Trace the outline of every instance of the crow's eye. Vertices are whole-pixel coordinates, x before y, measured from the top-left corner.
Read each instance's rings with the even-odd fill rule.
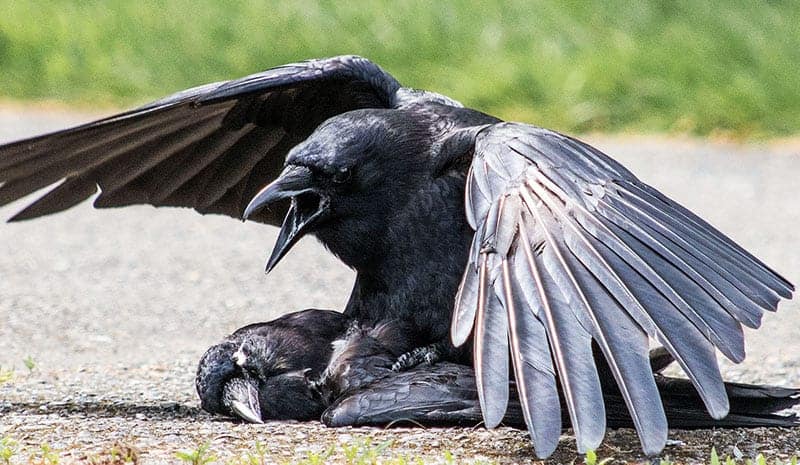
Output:
[[[351,170],[348,168],[341,168],[332,175],[332,181],[337,184],[342,184],[350,180],[351,176]]]

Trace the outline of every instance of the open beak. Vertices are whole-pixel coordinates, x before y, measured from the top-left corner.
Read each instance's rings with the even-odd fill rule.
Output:
[[[224,391],[223,398],[226,405],[234,415],[250,423],[263,423],[257,387],[252,380],[239,378],[232,382],[227,383],[224,387]]]
[[[263,208],[280,200],[291,198],[291,204],[283,223],[277,240],[266,266],[266,272],[271,271],[296,242],[307,232],[309,228],[325,217],[329,211],[330,200],[328,196],[319,193],[313,186],[313,174],[309,168],[296,165],[288,165],[275,181],[265,187],[255,195],[246,208],[243,216],[244,220]]]

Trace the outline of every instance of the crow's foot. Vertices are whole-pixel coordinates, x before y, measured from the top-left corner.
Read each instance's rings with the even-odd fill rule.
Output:
[[[441,343],[436,343],[425,346],[416,348],[410,351],[400,355],[392,366],[391,370],[397,372],[407,370],[423,363],[433,364],[443,359],[446,352],[445,344]]]

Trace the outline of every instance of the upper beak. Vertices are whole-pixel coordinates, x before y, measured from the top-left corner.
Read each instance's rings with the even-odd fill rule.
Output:
[[[246,421],[253,423],[263,423],[257,387],[252,380],[239,378],[232,382],[227,383],[224,388],[225,392],[224,397],[226,404],[233,414]]]
[[[309,168],[296,165],[288,165],[277,179],[262,189],[249,203],[242,217],[246,219],[268,205],[280,200],[291,198],[291,204],[283,223],[277,240],[266,266],[266,272],[271,271],[278,262],[307,230],[327,214],[330,202],[328,197],[316,191],[313,184],[313,174]],[[310,205],[306,202],[298,205],[298,196],[306,193],[314,193],[319,199],[316,205]]]

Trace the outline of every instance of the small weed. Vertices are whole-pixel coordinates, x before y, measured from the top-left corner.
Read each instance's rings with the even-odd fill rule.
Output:
[[[133,447],[125,445],[115,444],[109,450],[84,458],[85,463],[92,465],[123,465],[128,464],[137,465],[139,462],[139,450]]]
[[[4,437],[0,439],[0,462],[7,465],[11,464],[11,458],[17,453],[18,443],[9,437]]]
[[[37,363],[35,361],[31,356],[27,356],[23,361],[23,362],[25,366],[28,370],[30,372],[34,371],[37,367]]]
[[[264,443],[257,441],[253,445],[253,450],[249,451],[242,455],[234,458],[228,461],[228,465],[265,465],[267,463],[267,449]]]
[[[712,447],[710,455],[710,461],[709,465],[720,465],[720,463],[718,455],[716,451],[715,447]]]
[[[598,458],[594,450],[589,449],[586,453],[584,459],[585,465],[605,465],[612,461],[613,457],[603,459],[598,462]]]
[[[5,369],[0,366],[0,384],[3,384],[10,381],[14,378],[14,374],[15,374],[13,369]]]
[[[216,460],[216,456],[210,453],[210,444],[207,442],[190,451],[179,451],[175,453],[175,456],[182,461],[190,463],[193,465],[204,465]]]
[[[725,457],[724,461],[720,458],[714,447],[712,447],[709,460],[708,465],[720,465],[724,463],[724,465],[739,465],[740,463],[743,465],[768,465],[768,461],[762,454],[758,454],[755,459],[746,459],[742,462],[738,462],[735,458],[728,456]],[[772,465],[798,465],[798,459],[796,456],[792,456],[789,461],[784,463],[778,460],[772,461]]]
[[[60,461],[60,456],[58,452],[54,450],[48,443],[42,443],[40,446],[38,451],[30,455],[29,460],[30,464],[37,465],[58,465]]]
[[[451,451],[449,450],[445,450],[443,456],[444,454],[444,460],[447,465],[453,465],[454,463],[454,457]]]
[[[371,438],[363,440],[355,442],[349,445],[343,446],[343,451],[347,465],[366,465],[376,463],[379,456],[393,443],[390,439],[377,445],[373,445]]]
[[[306,458],[298,462],[297,461],[297,465],[322,465],[326,463],[328,459],[333,455],[334,451],[334,447],[332,446],[325,451],[320,453],[314,452],[309,451]]]
[[[729,456],[725,456],[724,460],[721,458],[714,447],[712,447],[707,465],[794,465],[798,465],[798,461],[797,457],[792,457],[789,461],[784,463],[777,460],[769,463],[761,453],[753,460],[749,459],[739,462],[736,459]],[[593,450],[588,450],[585,455],[584,460],[584,465],[604,465],[609,463],[615,459],[613,457],[600,460],[597,455]],[[658,460],[659,465],[677,465],[668,457]],[[445,456],[445,461],[449,464],[448,460]]]

